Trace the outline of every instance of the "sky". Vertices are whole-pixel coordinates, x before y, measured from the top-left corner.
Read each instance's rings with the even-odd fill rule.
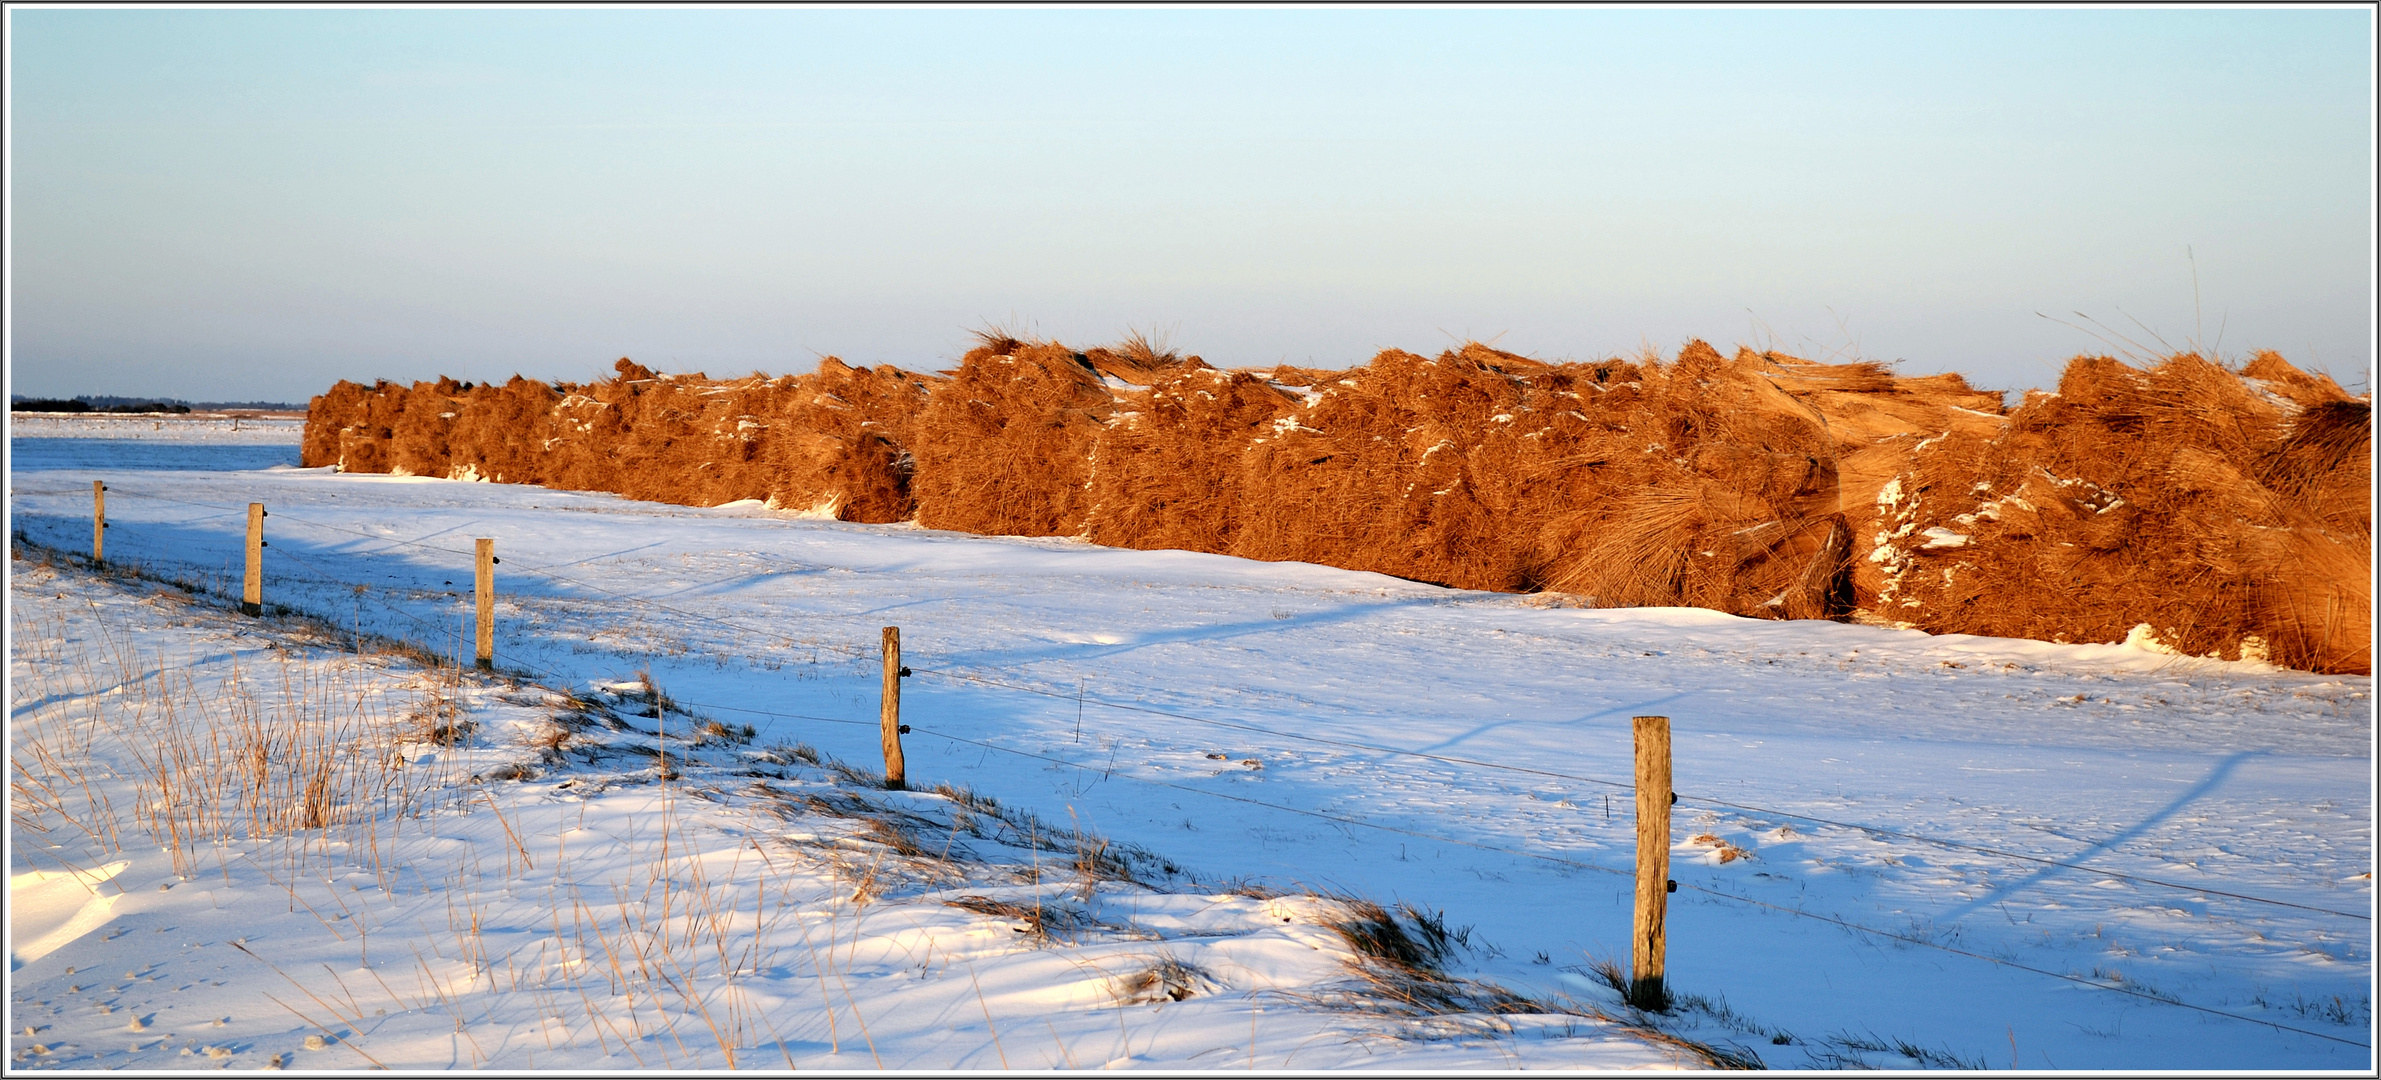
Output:
[[[1430,354],[1472,338],[1546,360],[1593,359],[1704,340],[1963,374],[1982,387],[2051,386],[2069,356],[2203,347],[2235,360],[2266,347],[2363,390],[2374,347],[2373,13],[2367,8],[2276,10],[1247,10],[100,10],[8,9],[8,368],[11,392],[301,401],[340,379],[597,379],[622,355],[663,371],[804,373],[822,357],[943,369],[991,325],[1088,347],[1139,329],[1220,366],[1348,365],[1391,346]]]

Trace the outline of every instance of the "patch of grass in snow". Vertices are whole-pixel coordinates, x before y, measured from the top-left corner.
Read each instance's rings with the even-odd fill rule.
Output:
[[[2260,1007],[2290,1012],[2298,1017],[2354,1027],[2370,1028],[2373,1018],[2371,994],[2360,994],[2357,1002],[2348,1002],[2343,994],[2309,999],[2301,992],[2293,992],[2289,1000],[2281,1000],[2278,995],[2270,996],[2262,991],[2250,996],[2249,1003]]]
[[[999,839],[1035,853],[1047,852],[1063,857],[1085,885],[1086,895],[1100,881],[1126,882],[1154,888],[1161,883],[1195,878],[1176,862],[1140,845],[1116,841],[1085,829],[1079,820],[1067,829],[1059,829],[1029,810],[1002,805],[995,799],[943,781],[929,791],[948,800],[965,813],[997,822],[1002,828],[988,831],[966,818],[962,827],[980,836]]]
[[[1881,1067],[1863,1055],[1893,1053],[1921,1068],[1972,1071],[1983,1071],[1987,1066],[1983,1058],[1964,1059],[1948,1049],[1934,1050],[1897,1038],[1886,1038],[1872,1032],[1861,1036],[1840,1032],[1835,1035],[1803,1044],[1815,1067],[1833,1069],[1873,1069]]]
[[[1160,952],[1146,964],[1111,977],[1109,990],[1119,1005],[1128,1006],[1169,1001],[1182,1001],[1198,994],[1211,993],[1219,985],[1212,975],[1198,966],[1184,962],[1169,952]]]
[[[206,679],[142,650],[108,614],[44,619],[17,612],[14,639],[33,656],[16,691],[21,700],[60,703],[61,707],[29,710],[11,723],[12,755],[39,768],[18,768],[12,786],[19,824],[50,833],[49,822],[77,827],[88,842],[80,857],[96,859],[125,851],[124,826],[134,826],[171,854],[176,875],[190,879],[209,850],[222,861],[222,846],[311,832],[316,847],[335,843],[379,855],[382,822],[417,814],[450,779],[443,756],[423,767],[408,758],[407,743],[430,741],[451,744],[454,727],[429,693],[392,722],[379,668],[349,660],[299,656],[282,647],[261,661],[233,652],[221,664],[223,677]],[[132,763],[133,805],[119,809],[105,793],[106,778],[92,775],[95,743],[109,744],[99,755]]]
[[[1341,895],[1325,897],[1342,915],[1327,925],[1352,949],[1351,983],[1337,990],[1299,996],[1312,1003],[1353,1012],[1395,1016],[1407,1022],[1411,1036],[1442,1039],[1514,1035],[1519,1017],[1565,1017],[1599,1021],[1676,1055],[1698,1068],[1762,1069],[1759,1056],[1745,1049],[1722,1047],[1670,1031],[1636,1009],[1615,1013],[1586,1003],[1528,997],[1491,982],[1451,975],[1444,968],[1461,951],[1478,951],[1470,944],[1470,928],[1447,928],[1443,915],[1400,903],[1395,912],[1364,898]]]
[[[1027,935],[1037,943],[1047,942],[1057,935],[1071,936],[1099,924],[1085,910],[1062,903],[1045,903],[1037,891],[1032,903],[998,898],[977,894],[967,894],[943,901],[944,905],[1018,923],[1012,928],[1018,933]]]
[[[797,760],[816,767],[822,759],[819,751],[805,743],[786,744],[780,742],[767,745],[749,755],[755,760],[774,765],[791,765]]]
[[[1881,1067],[1864,1055],[1889,1053],[1899,1055],[1921,1068],[1983,1070],[1983,1059],[1966,1060],[1949,1050],[1930,1050],[1904,1039],[1842,1033],[1817,1039],[1798,1036],[1784,1029],[1767,1027],[1735,1011],[1724,999],[1672,990],[1667,995],[1672,1029],[1666,1034],[1683,1039],[1676,1031],[1707,1022],[1737,1035],[1763,1040],[1773,1046],[1801,1046],[1814,1068],[1867,1070]],[[1623,967],[1611,957],[1591,958],[1586,970],[1610,989],[1626,1004],[1631,980]],[[1739,1067],[1762,1068],[1759,1057],[1748,1049],[1721,1050],[1699,1042],[1694,1044],[1738,1059]],[[1664,1022],[1632,1008],[1633,1019],[1661,1031]]]
[[[480,1039],[493,1026],[502,1049],[512,1013],[529,1007],[556,1018],[575,997],[588,1023],[563,1037],[644,1063],[660,1035],[690,1064],[737,1063],[770,1024],[741,984],[764,964],[771,929],[788,918],[784,901],[768,907],[769,873],[719,876],[667,797],[657,818],[595,856],[560,839],[553,853],[531,851],[528,821],[516,821],[480,782],[534,772],[501,756],[507,744],[554,754],[608,708],[564,693],[521,698],[518,684],[452,667],[417,672],[300,647],[286,622],[222,619],[244,646],[190,665],[142,648],[119,603],[156,600],[135,590],[69,616],[16,613],[17,673],[11,688],[25,708],[11,723],[12,757],[38,767],[17,770],[13,828],[51,838],[78,827],[82,844],[37,846],[65,864],[124,852],[141,830],[171,853],[176,875],[188,880],[210,855],[227,883],[253,872],[351,946],[371,984],[328,988],[267,946],[233,942],[297,991],[283,1007],[334,1043],[370,1060],[359,1033],[380,1030],[357,1000],[384,1002],[372,1016],[434,1012],[450,1017],[459,1050],[475,1067],[492,1063]],[[480,716],[491,704],[528,717],[509,744],[482,738]],[[522,936],[516,890],[542,889],[532,906],[552,921],[551,934]],[[131,799],[109,798],[105,762],[131,762]],[[476,831],[458,816],[485,809],[476,844],[438,839]],[[618,753],[637,734],[599,740],[589,761]],[[562,785],[599,791],[622,778],[580,775]],[[334,889],[328,883],[361,872],[379,888]],[[393,931],[409,956],[372,950]],[[443,908],[444,933],[415,923]],[[622,865],[630,875],[583,890]],[[75,585],[99,598],[108,586],[88,581]],[[260,630],[271,659],[253,657]]]
[[[1870,1033],[1858,1037],[1843,1033],[1815,1040],[1761,1024],[1734,1010],[1723,997],[1709,997],[1666,987],[1667,1008],[1659,1018],[1630,1006],[1629,1015],[1633,1021],[1683,1040],[1683,1032],[1707,1023],[1734,1034],[1764,1041],[1773,1046],[1801,1046],[1816,1069],[1873,1069],[1881,1066],[1863,1055],[1896,1053],[1923,1068],[1982,1070],[1982,1058],[1969,1062],[1949,1050],[1931,1050],[1899,1038],[1886,1038]],[[1615,993],[1620,1004],[1627,1008],[1632,980],[1626,968],[1612,957],[1593,957],[1585,965],[1586,972]],[[1747,1068],[1763,1068],[1757,1055],[1745,1048],[1721,1049],[1687,1039],[1713,1052],[1732,1056]]]

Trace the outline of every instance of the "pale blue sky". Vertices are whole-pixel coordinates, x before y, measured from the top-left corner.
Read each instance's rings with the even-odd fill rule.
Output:
[[[1273,10],[141,11],[13,9],[10,13],[12,390],[301,400],[343,377],[596,378],[623,354],[665,370],[807,372],[819,356],[940,368],[989,320],[1088,345],[1151,328],[1220,365],[1351,364],[1388,345],[1429,352],[1470,336],[1550,359],[1597,357],[1699,337],[1904,361],[1907,372],[1958,370],[1996,389],[2049,384],[2065,357],[2104,346],[2035,313],[2088,314],[2143,341],[2136,317],[2179,346],[2194,333],[2193,251],[2207,339],[2228,354],[2265,346],[2360,385],[2373,350],[2373,25],[2370,10],[2118,11]]]

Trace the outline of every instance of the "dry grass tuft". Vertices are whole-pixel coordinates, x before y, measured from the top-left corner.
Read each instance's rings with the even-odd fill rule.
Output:
[[[1068,905],[1048,902],[1037,897],[1032,904],[993,898],[977,894],[969,894],[943,901],[948,906],[1012,921],[1015,932],[1028,935],[1037,942],[1047,941],[1055,935],[1073,935],[1096,924],[1085,912]]]
[[[560,763],[563,759],[563,752],[575,734],[571,727],[561,723],[550,721],[542,725],[525,730],[519,736],[521,744],[539,752],[540,759],[549,763]]]
[[[883,844],[896,854],[912,859],[932,859],[937,857],[936,852],[921,845],[911,831],[898,821],[885,817],[868,819],[862,826],[860,835],[867,839]]]
[[[1110,978],[1110,992],[1119,1005],[1127,1006],[1168,1001],[1182,1001],[1198,994],[1211,992],[1218,984],[1210,974],[1169,954],[1160,954],[1144,966]]]
[[[1753,852],[1714,834],[1705,833],[1692,837],[1689,843],[1709,846],[1715,849],[1720,863],[1725,864],[1741,859],[1753,859]]]
[[[1329,925],[1358,954],[1400,969],[1434,973],[1452,954],[1455,943],[1439,918],[1426,917],[1401,904],[1400,910],[1408,917],[1402,921],[1375,902],[1358,898],[1339,898],[1338,903],[1346,914]]]
[[[1423,1037],[1509,1036],[1513,1030],[1510,1018],[1526,1016],[1578,1016],[1612,1025],[1628,1035],[1672,1052],[1697,1067],[1719,1069],[1756,1069],[1764,1067],[1757,1057],[1746,1051],[1723,1048],[1667,1032],[1640,1011],[1619,1016],[1588,1005],[1534,999],[1485,981],[1448,976],[1442,966],[1467,944],[1468,930],[1448,930],[1441,916],[1400,904],[1397,915],[1368,900],[1342,896],[1329,898],[1344,914],[1330,925],[1357,954],[1351,969],[1357,983],[1345,991],[1305,999],[1327,1007],[1401,1018]],[[1606,961],[1590,965],[1593,973],[1609,983],[1622,978],[1616,965]]]

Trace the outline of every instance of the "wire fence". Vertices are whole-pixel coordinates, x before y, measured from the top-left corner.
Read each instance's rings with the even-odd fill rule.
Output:
[[[1028,695],[1116,712],[1152,716],[1286,740],[1456,766],[1634,791],[1632,782],[1275,729],[1256,724],[1042,688],[965,671],[913,665],[907,670],[955,684]],[[1770,807],[1679,792],[1678,802],[1928,844],[1951,850],[2090,874],[2137,885],[2370,922],[2373,915],[2166,880],[2124,871],[1864,823],[1842,821]],[[1635,871],[1539,851],[1526,850],[1249,797],[1096,766],[911,723],[912,733],[1069,768],[1101,772],[1105,777],[1381,832],[1627,878]],[[1679,889],[1885,939],[2191,1011],[2367,1049],[2370,1043],[2183,1001],[2110,981],[2060,972],[1838,917],[1681,881]],[[788,639],[784,632],[750,626],[736,620],[624,592],[516,559],[506,566],[585,593],[764,640]],[[358,589],[359,603],[365,599],[434,635],[415,646],[427,646],[445,636],[445,628],[338,576],[285,546],[273,549],[323,584]],[[470,560],[474,551],[375,534],[277,510],[273,520],[383,545]],[[876,729],[880,721],[821,716],[672,697],[683,707]],[[109,494],[224,512],[188,522],[192,524],[246,512],[244,508],[109,486]],[[798,639],[803,645],[862,661],[879,657],[878,648],[823,639]],[[570,673],[508,653],[504,662],[567,687],[579,681]],[[79,491],[25,491],[25,495],[72,496]],[[728,585],[721,580],[695,583],[695,587]],[[305,613],[335,625],[320,613]]]

